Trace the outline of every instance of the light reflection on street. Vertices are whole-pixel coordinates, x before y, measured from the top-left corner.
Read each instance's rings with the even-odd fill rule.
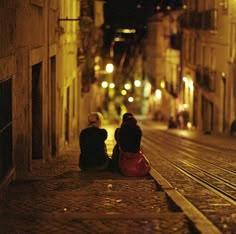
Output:
[[[106,125],[105,127],[108,133],[108,137],[106,141],[107,148],[108,154],[111,158],[112,150],[113,148],[116,142],[115,143],[114,134],[116,128],[120,126],[117,124],[118,125],[113,124],[115,125]]]

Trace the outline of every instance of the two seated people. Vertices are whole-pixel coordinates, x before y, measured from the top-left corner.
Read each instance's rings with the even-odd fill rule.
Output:
[[[141,147],[141,143],[142,133],[141,129],[132,113],[124,113],[122,121],[121,126],[115,130],[115,136],[116,144],[113,149],[112,158],[110,159],[107,152],[105,141],[108,135],[107,131],[103,128],[101,128],[102,120],[102,115],[98,112],[92,112],[88,117],[88,127],[82,130],[79,137],[80,147],[81,152],[80,154],[79,165],[80,169],[85,170],[93,169],[98,170],[102,170],[109,169],[113,171],[117,171],[121,172],[124,176],[143,176],[148,174],[150,170],[150,164],[143,153]]]

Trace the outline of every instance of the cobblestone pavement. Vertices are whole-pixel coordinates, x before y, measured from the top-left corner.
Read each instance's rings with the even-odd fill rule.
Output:
[[[115,173],[107,172],[99,172],[99,173],[79,171],[77,167],[77,158],[72,156],[72,151],[69,155],[65,155],[49,163],[44,163],[41,161],[34,161],[34,171],[24,179],[16,182],[9,186],[8,195],[4,203],[1,204],[0,219],[0,234],[19,233],[191,233],[189,222],[185,215],[174,205],[167,198],[164,192],[160,190],[156,183],[150,175],[144,178],[127,178]]]
[[[34,160],[32,166],[33,170],[19,181],[17,181],[10,185],[8,191],[5,201],[0,203],[0,234],[29,233],[141,233],[195,233],[196,230],[193,223],[189,219],[182,211],[177,204],[170,199],[155,180],[150,176],[143,178],[129,178],[110,172],[102,172],[96,173],[79,171],[78,166],[78,149],[74,148],[64,153],[55,159],[49,162],[44,162],[40,160]],[[110,137],[107,142],[109,154],[114,144],[113,139],[114,126],[107,126]],[[160,166],[158,170],[164,174],[166,168]],[[201,233],[214,233],[207,230]],[[190,214],[193,211],[189,209]]]

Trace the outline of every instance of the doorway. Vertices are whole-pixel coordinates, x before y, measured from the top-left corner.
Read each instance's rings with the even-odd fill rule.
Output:
[[[52,58],[51,56],[50,62],[51,70],[50,68],[51,74],[50,72],[51,90],[51,127],[51,153],[54,158],[56,155],[56,149],[57,145],[56,144],[56,58],[54,55]]]
[[[41,159],[43,158],[42,149],[42,76],[41,78],[42,70],[42,63],[38,63],[38,64],[32,66],[32,159]]]
[[[13,147],[12,140],[12,79],[9,79],[5,81],[0,81],[0,101],[1,105],[0,118],[0,180],[2,180],[12,166],[12,145]]]

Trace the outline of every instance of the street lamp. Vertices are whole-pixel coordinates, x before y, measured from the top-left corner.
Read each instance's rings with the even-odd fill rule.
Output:
[[[107,63],[105,69],[107,73],[112,73],[114,70],[114,65],[111,63]]]

